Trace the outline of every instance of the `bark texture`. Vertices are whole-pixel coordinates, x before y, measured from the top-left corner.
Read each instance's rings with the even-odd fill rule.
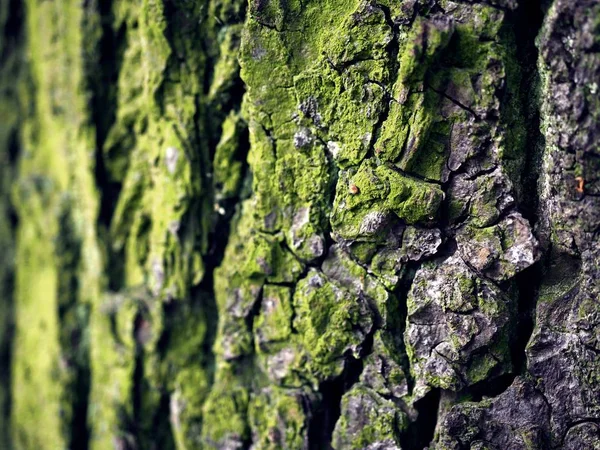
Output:
[[[600,1],[592,0],[519,1],[515,0],[51,0],[6,0],[0,4],[0,249],[0,440],[6,449],[247,449],[600,449]]]

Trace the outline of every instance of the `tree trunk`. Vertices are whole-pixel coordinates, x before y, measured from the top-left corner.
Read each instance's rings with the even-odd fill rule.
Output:
[[[600,2],[596,0],[284,0],[84,0],[4,0],[0,5],[0,391],[0,442],[8,449],[424,449],[600,449]]]

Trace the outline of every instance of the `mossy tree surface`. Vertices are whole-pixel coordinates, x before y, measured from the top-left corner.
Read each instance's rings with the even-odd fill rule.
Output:
[[[0,95],[0,163],[0,242],[3,254],[0,270],[0,440],[13,449],[328,449],[596,448],[600,439],[600,323],[599,164],[600,4],[597,0],[555,1],[353,0],[140,0],[11,0],[0,5]]]

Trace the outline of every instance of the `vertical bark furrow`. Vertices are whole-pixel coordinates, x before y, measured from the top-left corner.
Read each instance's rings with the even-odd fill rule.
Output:
[[[27,1],[25,5],[28,76],[21,101],[25,108],[21,131],[21,142],[24,150],[20,159],[19,177],[13,189],[20,224],[17,236],[17,272],[15,298],[15,335],[13,343],[12,384],[14,399],[11,412],[13,441],[16,448],[87,448],[87,396],[90,384],[88,355],[90,342],[88,323],[89,311],[99,294],[99,282],[102,270],[96,240],[96,221],[97,199],[93,177],[94,129],[87,101],[84,62],[97,37],[96,12],[91,4],[87,10],[76,2],[47,2]]]
[[[195,5],[185,2],[122,2],[113,4],[113,34],[125,35],[117,90],[115,119],[104,141],[104,161],[108,177],[121,186],[106,242],[124,261],[116,266],[123,272],[123,279],[116,297],[129,297],[135,292],[133,303],[138,319],[128,315],[123,329],[108,337],[106,350],[98,352],[98,378],[103,379],[117,361],[106,357],[105,352],[119,352],[121,335],[133,333],[123,377],[114,381],[115,388],[96,383],[97,393],[92,392],[92,400],[100,410],[113,410],[105,426],[93,426],[94,448],[103,448],[116,439],[124,445],[194,448],[198,447],[202,425],[202,404],[211,384],[212,375],[210,342],[214,327],[213,272],[220,262],[228,234],[228,223],[239,200],[245,175],[245,124],[239,113],[241,95],[236,54],[244,8],[241,2],[209,2]],[[130,386],[125,397],[114,394],[116,386]],[[108,320],[99,313],[98,321]],[[136,408],[129,406],[135,400]]]
[[[14,205],[11,199],[11,188],[17,172],[17,158],[20,152],[19,127],[21,108],[19,100],[19,85],[18,81],[25,71],[21,59],[23,40],[23,4],[17,0],[3,2],[0,6],[0,255],[0,328],[0,441],[10,448],[11,442],[10,409],[11,405],[11,362],[14,316],[15,251],[14,240],[17,226]]]

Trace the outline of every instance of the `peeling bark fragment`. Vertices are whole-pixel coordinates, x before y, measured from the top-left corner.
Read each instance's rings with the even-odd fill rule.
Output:
[[[301,390],[266,388],[251,398],[249,406],[249,420],[253,441],[251,449],[255,450],[262,449],[273,449],[290,448],[302,450],[309,450],[308,427],[312,415],[311,406],[317,404],[316,396],[308,390]]]
[[[567,433],[564,440],[563,447],[566,450],[573,450],[587,448],[585,449],[595,450],[600,449],[600,425],[596,422],[585,422],[573,426]]]
[[[407,327],[405,333],[405,340],[415,382],[413,394],[417,399],[423,397],[428,390],[435,387],[457,391],[483,380],[509,372],[511,366],[510,355],[508,350],[509,332],[514,309],[506,295],[494,285],[477,277],[456,255],[445,260],[441,265],[426,262],[417,273],[408,296]]]
[[[550,448],[550,428],[549,419],[551,410],[543,396],[535,388],[532,382],[518,376],[509,388],[499,396],[479,402],[465,402],[452,407],[441,422],[434,448],[441,450],[450,450],[467,448],[474,449],[537,449]]]
[[[394,333],[381,330],[377,330],[374,335],[374,340],[372,353],[366,357],[363,370],[360,379],[361,383],[371,388],[376,392],[385,398],[393,397],[399,400],[407,398],[409,392],[408,387],[408,380],[403,368],[401,360],[405,355],[401,354],[399,346],[394,345]]]
[[[343,358],[346,354],[360,360],[363,343],[373,327],[372,313],[366,301],[360,298],[356,298],[351,292],[339,286],[315,270],[311,270],[304,279],[299,282],[295,292],[293,302],[296,315],[294,319],[294,327],[297,331],[305,350],[309,356],[309,371],[313,371],[320,377],[328,378],[340,374],[343,367]]]
[[[398,442],[400,432],[405,428],[407,421],[405,414],[390,401],[385,399],[367,387],[357,385],[342,398],[341,411],[341,417],[336,425],[332,441],[333,449],[399,449]]]
[[[498,220],[509,208],[514,206],[514,197],[510,184],[500,169],[496,168],[492,172],[482,174],[474,178],[468,175],[457,175],[451,182],[448,195],[450,211],[450,220],[455,223],[459,223],[467,219],[474,227],[483,228],[494,225]]]
[[[436,254],[438,249],[442,243],[441,231],[438,229],[423,229],[412,227],[407,227],[403,235],[402,246],[402,253],[408,260],[415,261],[419,261],[422,259]]]
[[[504,281],[513,277],[518,273],[534,264],[539,257],[538,243],[533,234],[528,221],[523,218],[519,213],[512,213],[496,225],[485,228],[468,227],[457,234],[458,249],[463,261],[482,274],[495,281]]]

